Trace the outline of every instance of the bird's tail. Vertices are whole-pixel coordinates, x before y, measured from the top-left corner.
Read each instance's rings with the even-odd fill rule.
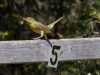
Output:
[[[55,21],[47,26],[49,29],[52,29],[54,25],[58,22],[63,18],[65,17],[61,17]]]

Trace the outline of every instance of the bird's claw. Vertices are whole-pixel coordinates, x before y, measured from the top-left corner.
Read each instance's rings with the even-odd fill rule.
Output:
[[[34,40],[41,40],[38,38],[31,38]]]

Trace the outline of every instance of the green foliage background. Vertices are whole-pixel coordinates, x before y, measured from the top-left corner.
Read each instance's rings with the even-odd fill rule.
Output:
[[[29,40],[39,35],[31,31],[27,25],[22,19],[22,17],[26,17],[28,16],[32,17],[38,21],[47,25],[52,22],[59,18],[59,17],[64,16],[64,19],[55,25],[54,29],[52,30],[56,35],[56,36],[52,38],[53,37],[48,36],[48,38],[55,39],[59,38],[60,36],[59,36],[55,33],[60,33],[60,35],[64,37],[62,38],[74,38],[95,37],[99,37],[100,35],[100,21],[99,23],[100,17],[100,0],[0,0],[0,38],[1,42],[3,39],[4,41],[9,40]],[[18,64],[4,65],[0,65],[0,75],[100,75],[100,61],[98,60],[86,60],[82,61],[74,61],[60,62],[57,69],[47,68],[47,63],[40,63]]]

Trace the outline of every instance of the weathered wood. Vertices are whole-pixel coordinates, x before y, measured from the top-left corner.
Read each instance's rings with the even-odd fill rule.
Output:
[[[51,49],[50,45],[44,40],[23,40],[19,41],[0,41],[0,63],[4,64],[9,63],[20,63],[33,62],[31,63],[38,62],[44,62],[48,61]],[[52,44],[60,45],[64,46],[63,52],[61,56],[60,57],[59,61],[63,61],[76,60],[93,59],[100,59],[100,38],[80,38],[76,39],[66,39],[54,40],[50,40]]]

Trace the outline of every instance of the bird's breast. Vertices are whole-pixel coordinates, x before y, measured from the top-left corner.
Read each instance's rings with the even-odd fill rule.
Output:
[[[36,28],[35,24],[31,23],[28,22],[29,27],[32,28]]]

